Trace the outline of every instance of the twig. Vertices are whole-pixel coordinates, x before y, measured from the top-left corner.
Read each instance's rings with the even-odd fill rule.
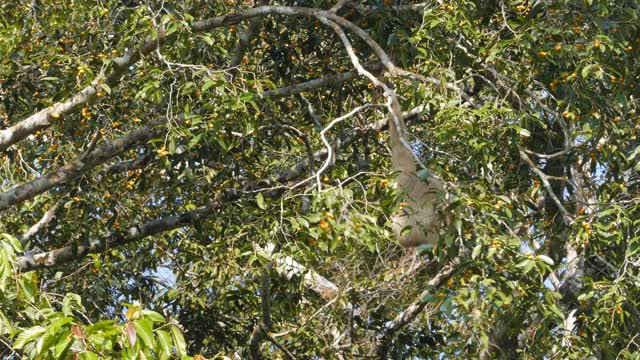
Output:
[[[529,157],[523,149],[519,149],[521,159],[525,161],[530,167],[538,176],[541,180],[547,192],[554,202],[562,215],[564,221],[567,226],[573,221],[572,215],[568,212],[559,199],[553,190],[549,181],[549,176],[542,171]]]

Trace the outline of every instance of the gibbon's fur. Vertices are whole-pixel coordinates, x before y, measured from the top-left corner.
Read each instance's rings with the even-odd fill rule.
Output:
[[[425,244],[430,244],[434,245],[438,242],[441,225],[440,215],[436,212],[436,206],[440,201],[444,188],[440,180],[432,176],[424,180],[416,175],[417,168],[416,162],[410,149],[402,142],[401,137],[406,128],[400,107],[396,99],[393,100],[388,121],[389,125],[392,168],[400,173],[396,179],[398,190],[404,198],[400,208],[392,217],[392,230],[399,244],[404,247],[415,247]]]

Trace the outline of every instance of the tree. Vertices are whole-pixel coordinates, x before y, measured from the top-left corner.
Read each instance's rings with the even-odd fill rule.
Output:
[[[640,30],[637,1],[411,1],[208,1],[25,0],[2,3],[0,21],[0,152],[0,233],[0,349],[7,358],[356,358],[633,358],[638,349],[640,236],[638,106]],[[391,236],[389,218],[401,205],[386,147],[387,105],[389,90],[398,95],[409,130],[404,136],[420,163],[419,177],[438,176],[448,191],[439,212],[446,224],[437,247],[402,250]]]

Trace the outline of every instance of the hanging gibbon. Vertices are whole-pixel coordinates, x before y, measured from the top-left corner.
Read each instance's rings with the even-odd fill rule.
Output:
[[[438,242],[441,225],[441,218],[436,209],[441,200],[444,189],[442,182],[434,176],[430,176],[422,180],[417,174],[417,164],[407,142],[403,142],[402,137],[406,132],[406,127],[398,101],[393,99],[388,121],[389,125],[392,168],[399,173],[396,179],[398,190],[403,198],[399,210],[391,217],[393,234],[400,245],[404,247],[415,247],[426,244],[434,245]]]

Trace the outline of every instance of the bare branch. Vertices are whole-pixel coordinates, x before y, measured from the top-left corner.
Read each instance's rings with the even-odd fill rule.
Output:
[[[24,184],[20,185],[0,194],[0,213],[13,205],[32,198],[56,186],[68,183],[86,171],[90,170],[116,156],[123,151],[130,147],[148,140],[161,134],[165,131],[164,124],[166,121],[162,120],[151,123],[102,145],[90,152],[82,155],[64,165],[60,168]]]
[[[548,160],[557,158],[562,157],[569,153],[570,152],[576,148],[570,148],[561,151],[550,154],[541,154],[525,149],[521,149],[525,152],[530,155],[536,156],[538,158]]]
[[[255,326],[249,341],[249,345],[250,359],[257,360],[264,358],[260,352],[260,344],[272,326],[271,317],[270,288],[270,280],[269,271],[271,267],[268,263],[267,268],[262,270],[260,294],[261,298],[262,314],[262,320]]]
[[[380,104],[365,104],[354,109],[348,113],[333,120],[326,126],[320,131],[320,136],[323,143],[327,152],[327,156],[324,163],[319,170],[315,174],[317,189],[321,192],[321,176],[327,169],[331,164],[333,160],[333,154],[334,154],[332,146],[326,138],[326,134],[333,126],[342,121],[367,108],[371,107],[380,106],[385,106]],[[300,185],[304,183],[310,179],[306,179],[296,185],[296,186]]]
[[[570,224],[573,220],[573,216],[568,212],[559,199],[553,190],[549,182],[549,178],[529,157],[521,148],[519,152],[521,159],[525,161],[530,167],[538,176],[541,180],[548,194],[554,202],[560,212],[563,216],[565,224]]]
[[[256,38],[263,23],[264,17],[258,17],[250,21],[247,28],[239,38],[236,44],[232,58],[231,58],[229,66],[233,69],[231,73],[235,75],[238,71],[237,68],[241,63],[248,48],[251,42]],[[269,0],[260,0],[258,5],[268,5]]]
[[[62,204],[65,197],[61,197],[63,198],[58,199],[54,205],[46,211],[42,218],[38,222],[33,225],[24,233],[19,237],[20,242],[24,245],[26,243],[34,236],[40,232],[44,228],[48,227],[51,222],[62,208]]]
[[[328,11],[332,13],[336,13],[337,12],[346,5],[350,5],[351,1],[349,0],[338,0],[336,4],[329,10]]]
[[[264,248],[256,247],[256,251],[261,255],[272,261],[275,265],[275,269],[278,274],[290,280],[293,276],[302,276],[304,285],[315,292],[323,299],[328,302],[335,300],[339,295],[339,288],[332,282],[315,271],[308,269],[293,258],[282,254],[274,253],[275,244],[269,244]]]
[[[334,86],[341,83],[358,77],[359,73],[352,71],[342,73],[329,75],[324,77],[311,80],[297,84],[282,87],[277,89],[264,91],[261,95],[264,97],[282,97],[307,91],[326,86]],[[365,65],[365,68],[373,72],[381,70],[383,66],[381,63],[375,63],[370,65]]]

